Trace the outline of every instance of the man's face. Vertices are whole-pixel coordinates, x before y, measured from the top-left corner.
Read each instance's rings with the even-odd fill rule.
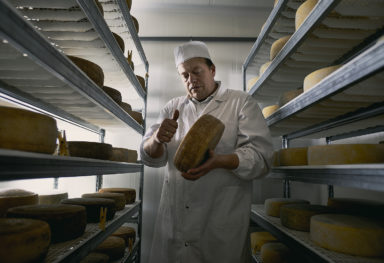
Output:
[[[192,58],[180,64],[177,68],[188,94],[192,97],[199,101],[203,100],[215,91],[216,84],[214,80],[215,72],[215,66],[213,65],[210,67],[207,65],[204,58]]]

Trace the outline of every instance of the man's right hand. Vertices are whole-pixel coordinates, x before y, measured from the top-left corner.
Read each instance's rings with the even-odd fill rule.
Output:
[[[177,120],[179,116],[179,111],[176,109],[173,114],[173,115],[172,119],[164,119],[157,131],[153,134],[155,142],[160,143],[166,143],[170,142],[176,132],[178,125]]]

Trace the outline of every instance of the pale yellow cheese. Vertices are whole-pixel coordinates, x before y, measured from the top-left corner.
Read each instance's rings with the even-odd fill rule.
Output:
[[[121,193],[125,195],[126,200],[126,204],[131,204],[135,202],[136,198],[136,190],[132,188],[101,188],[99,191],[99,192],[104,193],[108,192],[113,193]]]
[[[261,251],[261,258],[263,263],[286,263],[290,262],[290,251],[288,247],[282,243],[278,242],[275,242],[271,243],[267,243],[262,246]]]
[[[247,91],[249,91],[258,80],[260,78],[257,76],[255,77],[254,77],[248,80],[247,85]]]
[[[338,214],[324,214],[311,217],[310,230],[310,238],[318,245],[324,248],[339,252],[357,256],[372,257],[384,257],[384,225],[382,221],[357,216]]]
[[[376,163],[384,163],[384,144],[336,144],[334,145],[328,145],[312,146],[308,147],[308,165],[325,165],[348,164]]]
[[[262,109],[262,113],[264,117],[264,118],[268,118],[271,115],[280,108],[279,107],[278,105],[269,105],[271,106],[267,106]]]
[[[269,198],[271,199],[266,199],[264,204],[265,208],[265,213],[270,216],[276,217],[280,217],[280,208],[285,205],[290,204],[309,204],[309,202],[305,200],[300,199],[282,198]]]
[[[125,252],[125,243],[124,239],[119,237],[113,236],[108,236],[95,250],[95,251],[101,253],[106,254],[109,256],[110,260],[115,260],[123,257]]]
[[[301,87],[300,89],[296,89],[285,92],[280,96],[278,105],[281,107],[289,102],[298,96],[303,93],[303,89]]]
[[[26,205],[33,205],[38,203],[38,195],[35,193],[27,191],[20,189],[10,189],[8,190],[0,191],[0,217],[4,217],[6,214],[7,210],[13,207],[21,206]]]
[[[323,79],[341,67],[341,65],[335,65],[337,66],[332,66],[320,69],[317,70],[309,74],[304,78],[303,91],[306,92],[315,86]]]
[[[63,200],[68,198],[68,193],[66,192],[54,191],[52,191],[48,193],[39,194],[38,198],[39,200],[39,204],[58,204]]]
[[[259,70],[259,76],[261,76],[266,70],[272,62],[273,61],[269,61],[267,62],[262,65],[261,66]]]
[[[272,61],[277,55],[288,41],[290,39],[290,35],[277,39],[279,40],[274,41],[271,47],[270,52],[270,60]]]
[[[307,152],[308,148],[306,147],[299,147],[297,148],[280,149],[279,151],[279,155],[278,157],[280,166],[295,166],[306,165],[308,164],[307,157]]]
[[[297,10],[296,12],[295,19],[295,29],[298,30],[298,29],[302,24],[310,13],[311,13],[313,9],[316,5],[318,1],[319,0],[308,0],[301,4],[300,6]]]
[[[271,242],[276,242],[277,240],[273,235],[268,232],[264,231],[260,231],[262,232],[255,232],[251,233],[251,243],[252,253],[255,254],[260,251],[262,246],[266,243]]]

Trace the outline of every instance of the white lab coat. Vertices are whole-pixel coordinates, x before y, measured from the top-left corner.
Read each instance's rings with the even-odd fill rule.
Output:
[[[163,263],[237,263],[250,262],[251,257],[248,231],[251,207],[252,179],[261,177],[269,172],[273,151],[269,130],[256,101],[250,96],[242,91],[226,90],[220,87],[214,98],[207,105],[201,114],[210,114],[221,120],[225,125],[225,131],[215,150],[216,154],[225,154],[236,153],[240,159],[239,167],[234,170],[217,169],[210,172],[196,181],[185,180],[173,164],[173,158],[179,144],[190,128],[200,116],[197,116],[194,103],[185,96],[176,98],[169,101],[161,112],[157,123],[148,129],[140,148],[141,158],[145,166],[158,167],[168,165],[168,174],[165,176],[149,262]],[[180,111],[177,131],[171,142],[165,145],[166,149],[165,153],[162,157],[155,159],[148,156],[143,149],[143,144],[157,129],[164,118],[171,118],[176,108]]]

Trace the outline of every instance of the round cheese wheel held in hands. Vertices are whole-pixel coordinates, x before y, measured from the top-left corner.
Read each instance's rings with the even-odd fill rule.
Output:
[[[183,139],[178,148],[175,155],[174,160],[174,164],[177,169],[182,172],[186,172],[190,169],[197,167],[204,162],[210,150],[214,150],[216,146],[220,140],[224,132],[225,126],[221,121],[209,114],[205,114],[200,117],[194,124]]]

